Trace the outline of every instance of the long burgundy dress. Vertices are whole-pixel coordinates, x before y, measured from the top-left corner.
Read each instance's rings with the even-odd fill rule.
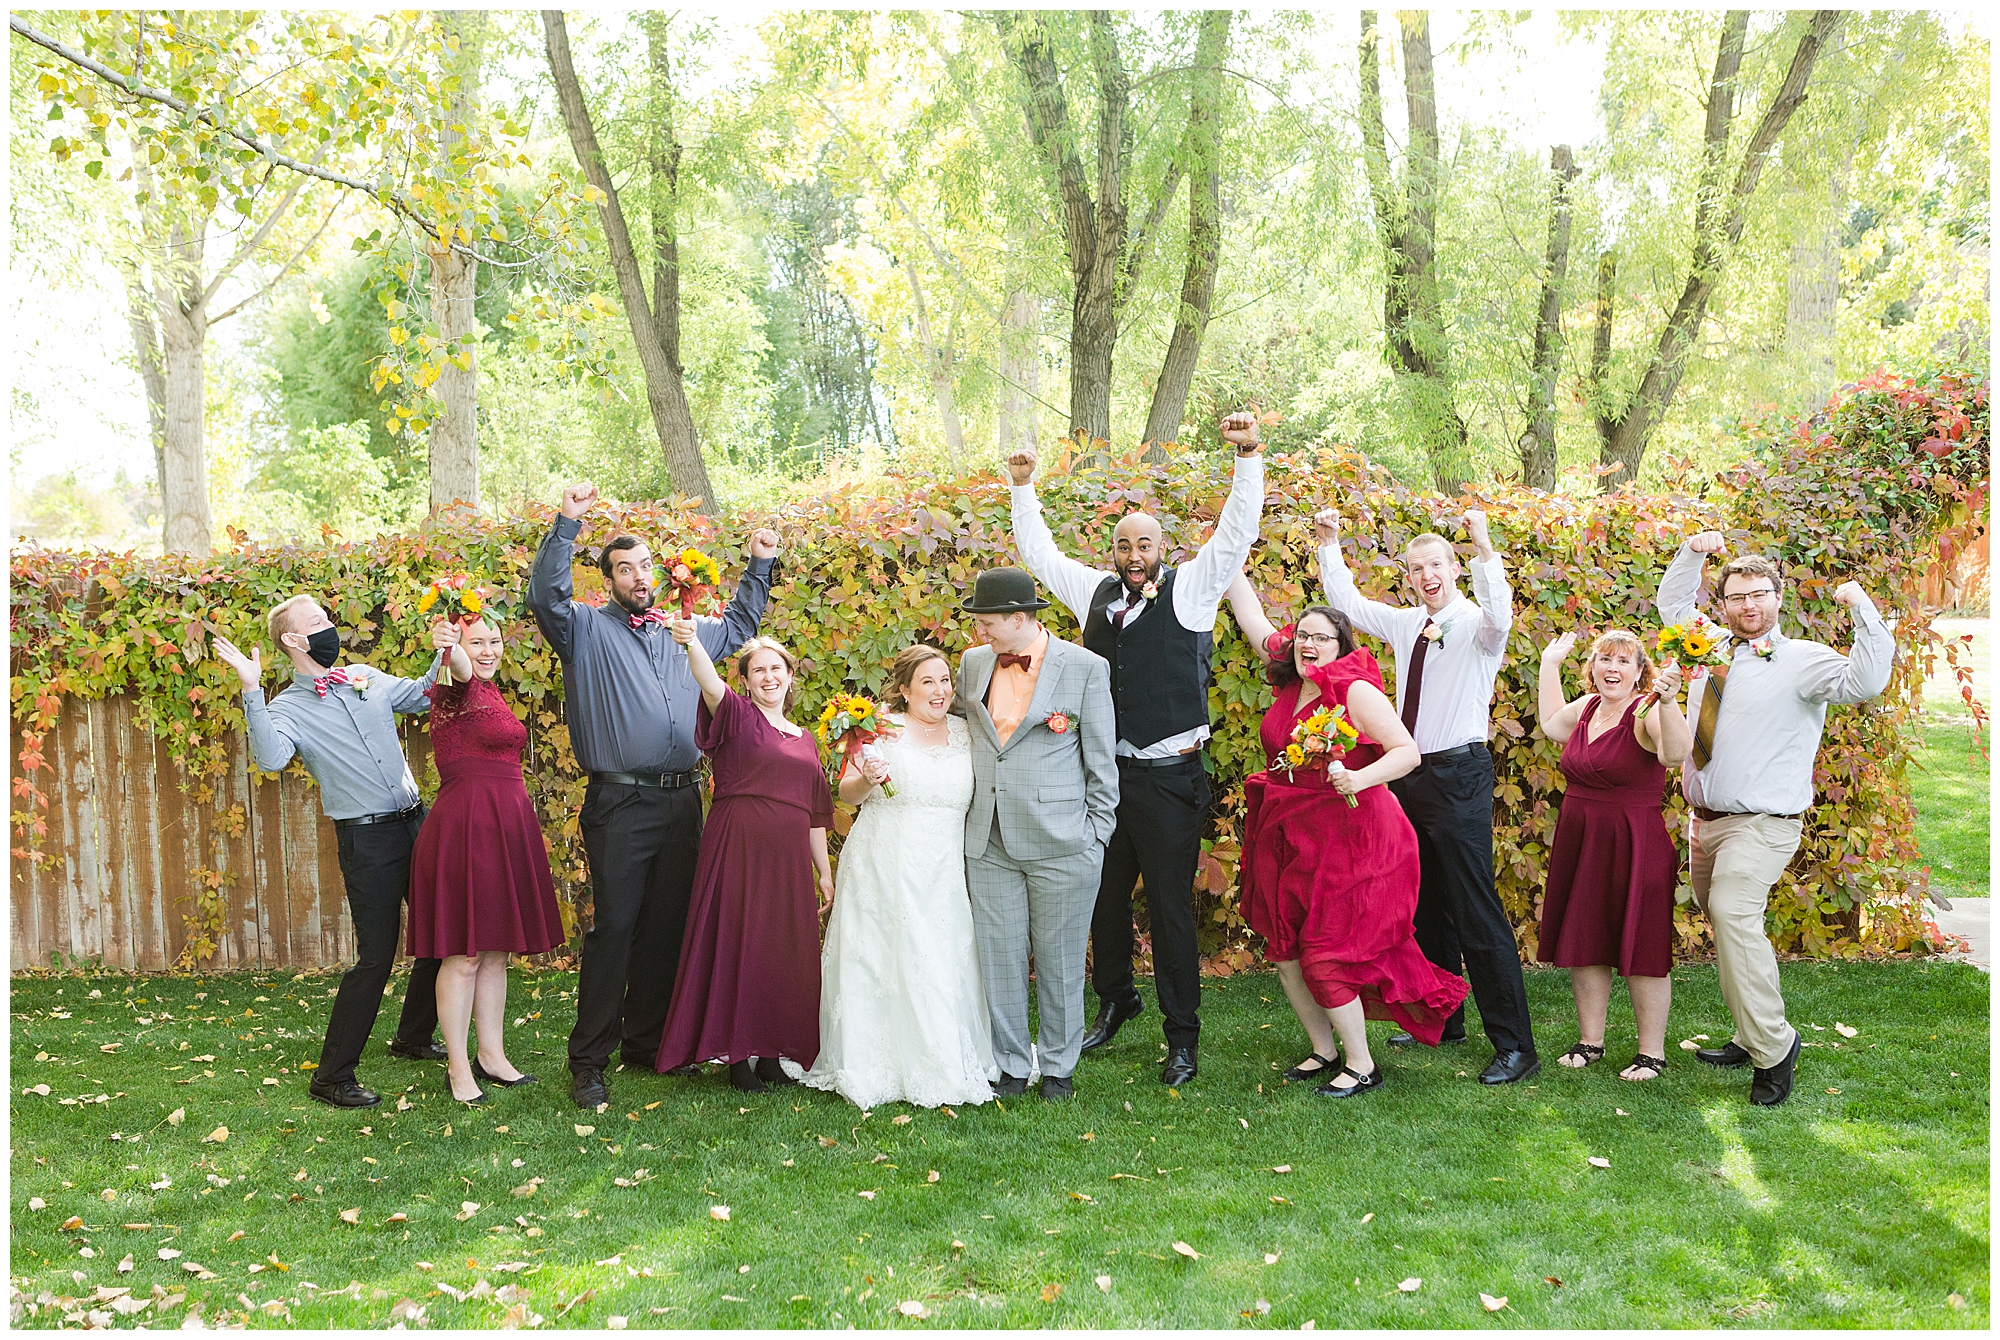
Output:
[[[697,715],[695,740],[711,760],[714,792],[699,851],[675,989],[656,1063],[662,1073],[694,1061],[785,1057],[809,1066],[819,1053],[820,947],[816,889],[809,831],[832,826],[832,794],[811,732],[786,737],[747,698],[728,690],[712,714],[704,701]]]
[[[1537,959],[1558,966],[1615,966],[1623,976],[1663,977],[1670,975],[1673,961],[1673,911],[1680,858],[1664,822],[1662,800],[1668,771],[1636,737],[1631,718],[1637,695],[1612,729],[1593,742],[1589,726],[1602,700],[1593,696],[1564,747],[1559,764],[1567,782],[1548,866]]]
[[[1427,1045],[1437,1046],[1445,1023],[1470,990],[1464,980],[1433,965],[1417,946],[1412,925],[1421,877],[1416,834],[1387,786],[1368,787],[1352,808],[1321,772],[1300,770],[1290,778],[1275,769],[1245,779],[1247,812],[1242,870],[1242,906],[1247,922],[1266,941],[1265,958],[1273,963],[1297,958],[1315,1001],[1330,1009],[1361,998],[1368,1018],[1394,1020]],[[1266,758],[1280,758],[1297,720],[1325,703],[1343,705],[1356,680],[1382,688],[1380,669],[1368,651],[1358,649],[1311,673],[1323,696],[1299,710],[1300,682],[1279,688],[1260,728]],[[1351,771],[1364,768],[1383,756],[1381,746],[1364,735],[1347,749],[1342,761]]]
[[[475,677],[471,683],[432,687],[429,731],[442,785],[420,831],[412,856],[407,945],[413,957],[441,957],[497,950],[537,954],[565,943],[542,831],[523,781],[521,760],[528,733],[491,681]]]

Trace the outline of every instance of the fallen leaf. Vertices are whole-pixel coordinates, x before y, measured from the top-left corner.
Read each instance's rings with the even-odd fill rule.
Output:
[[[1374,1212],[1368,1212],[1363,1215],[1360,1221],[1363,1225],[1369,1223],[1374,1217]]]
[[[1963,1310],[1966,1301],[1961,1294],[1955,1292],[1947,1296],[1947,1304],[1955,1310]]]
[[[248,1232],[239,1229],[233,1232],[227,1240],[227,1242],[232,1243],[246,1236]]]
[[[1069,1193],[1070,1197],[1079,1201],[1087,1203],[1095,1203],[1092,1197],[1083,1193],[1073,1191]]]
[[[1289,1200],[1283,1196],[1273,1195],[1269,1198],[1271,1203],[1276,1204],[1290,1204]]]
[[[1495,1297],[1482,1291],[1479,1296],[1483,1308],[1490,1312],[1497,1312],[1508,1306],[1508,1300],[1506,1296]]]
[[[918,1319],[927,1319],[931,1314],[929,1310],[920,1300],[906,1300],[898,1304],[897,1310],[901,1315]],[[901,1120],[907,1120],[907,1116]]]
[[[1825,1091],[1831,1095],[1840,1095],[1843,1091],[1837,1087],[1829,1087]]]
[[[606,1328],[612,1330],[621,1330],[626,1329],[629,1320],[625,1315],[615,1315],[606,1316],[605,1321]]]
[[[537,1190],[537,1183],[531,1182],[516,1186],[511,1189],[511,1194],[518,1198],[526,1198],[534,1196]]]
[[[1624,1117],[1630,1117],[1629,1113],[1622,1109],[1614,1108],[1614,1113],[1619,1116]]]
[[[1421,1277],[1409,1277],[1400,1282],[1398,1286],[1399,1291],[1406,1293],[1413,1293],[1421,1289],[1422,1281]]]
[[[408,1217],[406,1213],[400,1211],[391,1214],[384,1222],[387,1223],[398,1223],[407,1222]]]
[[[83,1222],[80,1216],[71,1216],[62,1223],[61,1227],[62,1231],[70,1231],[81,1227]]]
[[[1273,1307],[1268,1300],[1259,1297],[1254,1304],[1254,1310],[1257,1315],[1268,1315]]]
[[[1279,1174],[1289,1174],[1292,1170],[1292,1165],[1278,1165],[1273,1167],[1272,1172]]]
[[[1691,1039],[1683,1040],[1679,1043],[1680,1048],[1685,1051],[1694,1051],[1699,1050],[1699,1044],[1695,1041]]]
[[[1238,1120],[1243,1129],[1249,1129],[1249,1123],[1246,1119],[1239,1117]]]
[[[622,1252],[610,1257],[598,1260],[594,1263],[600,1267],[611,1266],[616,1266],[622,1264]]]
[[[1171,1245],[1175,1252],[1190,1259],[1200,1259],[1200,1254],[1188,1244],[1182,1241],[1175,1241]]]
[[[411,1105],[406,1095],[399,1095],[396,1104],[396,1110],[399,1112],[405,1112],[411,1110]]]
[[[1852,1038],[1858,1035],[1858,1029],[1840,1022],[1836,1021],[1834,1028],[1837,1033],[1846,1038]]]
[[[204,1142],[222,1143],[226,1142],[230,1134],[229,1128],[225,1126],[219,1126],[204,1138]]]
[[[1316,1331],[1316,1319],[1308,1319],[1298,1328],[1303,1331]]]
[[[184,1254],[179,1250],[171,1247],[161,1247],[157,1253],[157,1258],[162,1261],[173,1261]]]
[[[480,1207],[479,1202],[465,1201],[461,1203],[461,1212],[453,1217],[461,1222],[468,1220],[474,1216]]]
[[[863,1190],[856,1193],[861,1198],[872,1201],[876,1196],[876,1191],[872,1190]]]
[[[338,1216],[340,1220],[351,1225],[357,1225],[360,1217],[359,1207],[341,1210]]]
[[[833,1147],[838,1144],[837,1140],[833,1138],[824,1136],[817,1136],[817,1141],[820,1146],[824,1148],[828,1148]]]
[[[1557,1277],[1549,1276],[1544,1278],[1545,1282],[1557,1288],[1563,1287],[1563,1282]]]
[[[1109,1275],[1099,1275],[1095,1277],[1095,1283],[1101,1292],[1107,1293],[1111,1290],[1113,1281]]]
[[[110,1043],[100,1045],[100,1052],[112,1053],[117,1051],[122,1047],[122,1043]]]
[[[1046,1303],[1054,1301],[1062,1293],[1062,1285],[1056,1282],[1052,1282],[1043,1286],[1040,1292],[1041,1300]]]
[[[391,1320],[413,1323],[421,1321],[425,1312],[425,1306],[405,1297],[398,1301],[392,1308],[390,1314]]]
[[[28,1208],[32,1211],[40,1211],[46,1208],[46,1203],[41,1197],[31,1197],[28,1203]]]
[[[897,1125],[904,1125],[911,1124],[913,1117],[907,1113],[898,1115],[893,1119],[892,1124]],[[904,1309],[908,1308],[909,1304],[902,1305]],[[914,1313],[908,1313],[908,1315],[918,1315]]]
[[[730,1208],[725,1205],[712,1205],[709,1210],[710,1215],[713,1220],[725,1222],[730,1221]]]
[[[1266,1253],[1264,1256],[1264,1262],[1267,1266],[1274,1265],[1280,1260],[1281,1253]]]
[[[1594,1167],[1608,1169],[1611,1165],[1610,1161],[1606,1158],[1598,1156],[1590,1156],[1587,1160],[1588,1164]]]
[[[178,1108],[168,1116],[166,1120],[169,1125],[178,1127],[185,1119],[185,1108]]]
[[[927,1183],[934,1184],[940,1181],[940,1173],[936,1170],[929,1170],[927,1174]]]
[[[134,1258],[131,1254],[127,1254],[117,1265],[116,1269],[117,1273],[130,1273],[135,1269]]]

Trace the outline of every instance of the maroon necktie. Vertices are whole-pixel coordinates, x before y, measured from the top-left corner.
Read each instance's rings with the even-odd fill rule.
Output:
[[[1017,667],[1026,672],[1032,671],[1032,657],[1026,654],[1008,653],[998,653],[996,668]]]
[[[1407,668],[1407,688],[1401,713],[1402,723],[1414,740],[1419,709],[1424,666],[1431,640],[1424,635],[1435,621],[1427,618],[1417,636]]]

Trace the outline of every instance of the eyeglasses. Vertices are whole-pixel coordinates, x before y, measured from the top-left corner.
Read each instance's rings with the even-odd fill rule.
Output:
[[[1320,646],[1337,643],[1338,635],[1321,634],[1306,632],[1299,632],[1294,635],[1295,642],[1313,646]]]
[[[1721,600],[1726,607],[1737,608],[1752,600],[1759,600],[1777,595],[1774,588],[1761,588],[1756,590],[1725,595]]]

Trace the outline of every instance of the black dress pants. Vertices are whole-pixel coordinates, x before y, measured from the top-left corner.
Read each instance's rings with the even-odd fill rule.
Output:
[[[351,1079],[377,1018],[391,974],[402,928],[401,913],[409,891],[411,858],[425,811],[410,819],[337,829],[338,853],[357,945],[357,962],[342,977],[332,1009],[315,1082],[329,1086]],[[398,1040],[413,1046],[431,1045],[438,1020],[435,985],[441,959],[429,958],[414,961],[396,1035]]]
[[[1104,855],[1092,924],[1093,986],[1102,1004],[1134,1000],[1132,892],[1142,876],[1149,914],[1156,992],[1169,1048],[1194,1047],[1199,1039],[1199,960],[1191,890],[1201,854],[1200,842],[1212,794],[1200,750],[1162,766],[1140,767],[1122,756],[1119,760],[1120,795],[1116,827]]]
[[[1421,884],[1414,929],[1419,946],[1432,964],[1468,979],[1487,1036],[1497,1052],[1535,1051],[1518,946],[1494,884],[1492,853],[1492,804],[1494,773],[1490,754],[1483,743],[1443,758],[1432,754],[1418,769],[1389,784],[1417,833],[1421,863]],[[1464,1027],[1462,1004],[1446,1028]]]
[[[689,907],[703,819],[699,786],[660,788],[592,780],[581,811],[580,824],[591,875],[594,923],[582,939],[576,1022],[568,1043],[571,1070],[608,1067],[615,1046],[626,1065],[650,1068],[654,1063],[672,996]]]

